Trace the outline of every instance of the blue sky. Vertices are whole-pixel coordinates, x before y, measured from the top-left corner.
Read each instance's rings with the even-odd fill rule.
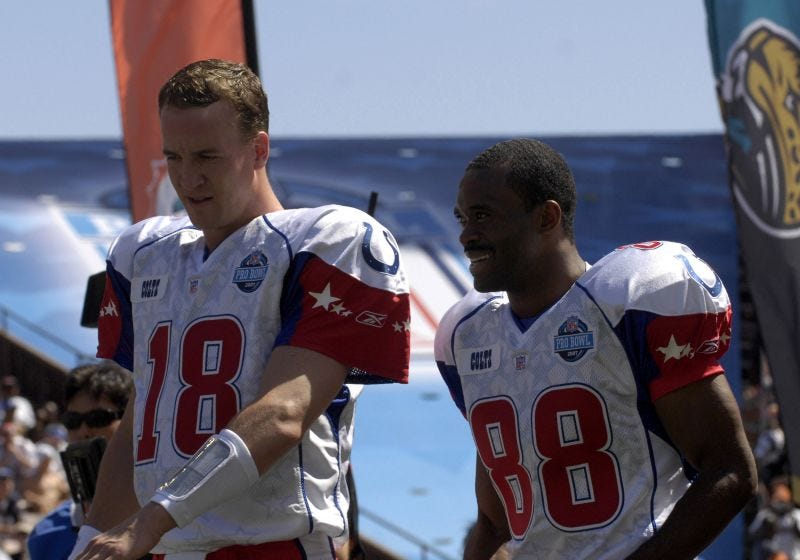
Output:
[[[705,26],[705,13],[701,0],[674,0],[660,4],[635,0],[405,0],[392,2],[369,0],[255,0],[261,75],[270,96],[272,137],[296,137],[520,135],[721,132]],[[0,89],[0,138],[119,138],[121,129],[112,54],[107,0],[32,0],[0,3],[0,68],[4,77]]]

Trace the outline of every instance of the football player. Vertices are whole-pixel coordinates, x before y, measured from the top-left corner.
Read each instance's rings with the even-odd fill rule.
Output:
[[[436,361],[456,403],[470,424],[477,450],[476,485],[479,513],[466,542],[465,559],[488,559],[506,541],[514,559],[692,559],[718,535],[756,491],[756,471],[736,402],[718,360],[730,346],[731,304],[720,278],[684,244],[661,241],[634,244],[619,248],[591,266],[579,255],[572,232],[576,198],[574,180],[564,159],[545,143],[519,138],[489,147],[469,164],[460,183],[454,211],[475,289],[450,309],[440,324],[435,343]]]
[[[408,286],[394,237],[379,223],[362,211],[340,206],[284,210],[270,185],[266,168],[269,155],[267,98],[257,77],[246,66],[212,59],[189,64],[166,82],[159,94],[160,124],[169,177],[189,217],[155,217],[133,225],[114,241],[108,257],[106,289],[99,322],[99,356],[113,359],[134,373],[135,396],[105,454],[88,522],[75,549],[80,559],[135,559],[152,550],[155,558],[334,559],[334,539],[347,534],[348,491],[345,479],[351,448],[354,398],[358,390],[349,383],[407,382],[409,351]]]

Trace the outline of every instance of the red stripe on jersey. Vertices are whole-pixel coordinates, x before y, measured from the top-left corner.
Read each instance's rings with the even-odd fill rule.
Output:
[[[205,560],[263,560],[272,558],[283,560],[302,560],[306,557],[300,544],[295,540],[290,541],[270,542],[253,545],[233,545],[220,549],[218,549],[205,555]],[[166,556],[163,554],[152,554],[152,560],[163,560]]]
[[[113,287],[113,283],[107,273],[106,278],[104,291],[98,319],[98,344],[97,357],[102,358],[111,359],[115,358],[119,345],[122,328],[121,308],[119,300]]]
[[[303,291],[301,315],[287,344],[306,348],[322,353],[346,365],[396,382],[407,383],[410,351],[410,319],[409,296],[406,292],[399,294],[369,286],[319,258],[311,258],[306,263],[298,281]]]
[[[658,375],[650,384],[650,393],[653,400],[679,388],[706,377],[715,375],[725,372],[718,361],[730,345],[732,312],[730,306],[724,313],[706,313],[678,316],[658,316],[650,322],[647,328],[647,339],[649,352],[658,369]]]

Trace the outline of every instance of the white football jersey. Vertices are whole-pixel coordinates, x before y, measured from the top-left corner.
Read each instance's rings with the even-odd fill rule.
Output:
[[[234,415],[253,401],[273,348],[285,344],[318,351],[349,367],[348,383],[323,415],[315,421],[300,443],[243,495],[204,514],[185,527],[167,532],[153,552],[208,551],[230,545],[289,540],[313,533],[336,537],[347,532],[346,516],[349,500],[345,476],[351,445],[356,383],[407,382],[409,354],[409,290],[395,240],[383,226],[361,211],[336,205],[322,208],[278,211],[256,218],[225,239],[211,254],[207,253],[202,233],[185,218],[154,217],[134,225],[121,234],[109,250],[106,291],[100,314],[98,356],[114,360],[134,373],[136,392],[133,451],[135,490],[142,504],[188,460],[209,436],[222,430]]]
[[[445,314],[436,337],[436,361],[457,405],[470,423],[477,450],[506,511],[516,559],[616,559],[625,557],[658,529],[691,482],[694,474],[670,441],[654,410],[655,399],[699,379],[723,373],[718,360],[728,348],[731,334],[731,306],[719,276],[685,246],[668,242],[647,242],[619,248],[588,269],[562,298],[527,326],[513,315],[505,295],[471,292]]]

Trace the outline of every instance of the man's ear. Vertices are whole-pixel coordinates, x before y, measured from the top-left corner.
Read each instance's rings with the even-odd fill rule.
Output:
[[[253,140],[253,144],[255,153],[255,157],[254,168],[260,168],[265,166],[269,158],[270,147],[269,142],[269,135],[264,131],[259,131]]]
[[[546,200],[542,205],[540,213],[540,232],[544,233],[549,231],[553,231],[556,227],[560,227],[562,219],[562,211],[559,204],[553,200]]]

